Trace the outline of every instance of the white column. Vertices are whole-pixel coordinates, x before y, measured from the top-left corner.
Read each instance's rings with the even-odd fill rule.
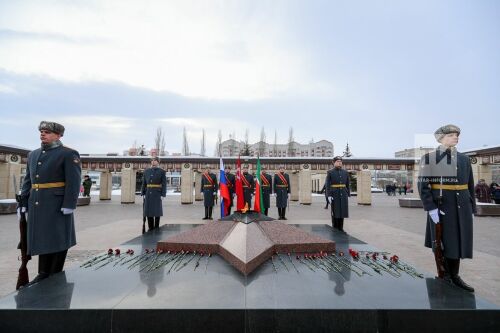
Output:
[[[193,202],[193,180],[194,176],[193,174],[192,165],[189,163],[184,163],[181,172],[181,203],[184,204],[192,204]]]
[[[301,169],[299,175],[299,200],[300,204],[309,205],[312,203],[312,191],[311,172],[309,164],[302,164]]]
[[[372,200],[371,195],[371,174],[369,170],[362,170],[357,172],[357,203],[360,205],[371,205]]]
[[[0,163],[0,199],[15,199],[16,191],[14,185],[14,178],[18,192],[20,189],[20,181],[22,165],[21,164],[21,156],[13,154],[13,155],[7,154],[5,163]]]
[[[121,176],[121,203],[124,204],[135,203],[136,176],[136,172],[133,168],[133,163],[125,163],[122,165]]]
[[[289,174],[290,180],[290,185],[291,189],[290,198],[291,201],[298,201],[299,199],[299,173],[297,173],[293,172]]]
[[[202,173],[198,172],[196,172],[194,173],[195,185],[195,201],[201,201],[203,200],[203,196],[201,191],[201,187]]]
[[[100,175],[100,188],[99,199],[102,200],[111,200],[112,188],[112,174],[108,171],[102,171]]]

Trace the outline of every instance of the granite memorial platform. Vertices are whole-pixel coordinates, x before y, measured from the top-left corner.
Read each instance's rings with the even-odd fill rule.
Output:
[[[420,198],[399,198],[399,205],[400,207],[409,208],[423,208],[423,204]]]
[[[17,201],[14,199],[4,199],[0,200],[0,214],[11,214],[16,213],[17,207]]]
[[[423,279],[404,274],[398,277],[383,273],[359,276],[347,269],[337,272],[327,272],[297,264],[298,272],[293,269],[288,270],[276,260],[268,260],[246,276],[220,256],[202,257],[197,267],[195,259],[178,271],[171,271],[164,266],[149,272],[143,264],[130,269],[126,266],[109,264],[100,268],[72,267],[41,282],[0,299],[0,332],[34,331],[39,332],[164,332],[342,332],[346,331],[369,332],[495,332],[500,326],[500,307],[435,278],[433,274],[425,274]],[[132,249],[138,254],[157,246],[158,242],[199,227],[195,225],[177,225],[171,224],[133,239],[121,245],[120,250]],[[344,233],[335,232],[327,225],[296,225],[300,230],[334,242],[337,250],[347,253],[349,248],[361,251],[375,251],[371,246]]]
[[[486,203],[478,203],[480,202],[476,203],[476,211],[475,215],[478,216],[500,216],[500,204]]]

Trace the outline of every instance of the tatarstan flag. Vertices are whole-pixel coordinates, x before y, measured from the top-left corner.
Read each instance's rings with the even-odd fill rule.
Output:
[[[257,164],[257,169],[255,187],[255,194],[254,211],[261,213],[264,209],[263,197],[262,193],[261,182],[261,172],[260,157],[258,157]]]

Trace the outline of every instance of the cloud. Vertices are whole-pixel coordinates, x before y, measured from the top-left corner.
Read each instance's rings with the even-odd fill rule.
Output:
[[[99,81],[113,81],[157,91],[168,91],[182,96],[208,99],[241,100],[265,99],[275,96],[304,92],[305,83],[308,79],[304,71],[307,63],[300,51],[289,44],[283,7],[286,3],[260,4],[237,4],[225,1],[213,2],[186,1],[178,2],[152,1],[139,5],[133,1],[91,2],[88,8],[81,3],[74,5],[58,2],[48,3],[29,2],[18,6],[6,5],[0,17],[0,29],[7,38],[3,38],[0,56],[0,67],[16,73],[46,75],[56,79],[77,82],[90,80]]]
[[[2,84],[0,84],[0,94],[18,94],[18,91],[14,88],[13,87]]]

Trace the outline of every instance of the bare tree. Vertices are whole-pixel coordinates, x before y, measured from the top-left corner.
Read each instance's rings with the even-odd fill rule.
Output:
[[[206,144],[205,133],[205,129],[202,129],[202,133],[201,146],[200,154],[201,156],[205,156],[206,154]]]
[[[250,156],[251,154],[249,140],[249,131],[250,130],[246,129],[245,134],[245,139],[244,143],[243,148],[241,151],[241,155],[246,156]]]
[[[293,157],[295,156],[294,141],[293,133],[293,129],[294,128],[290,127],[289,132],[288,147],[287,152],[287,156],[289,157]]]
[[[166,146],[165,139],[165,135],[161,127],[158,127],[156,133],[155,138],[155,142],[156,156],[161,156],[165,154],[165,144]]]
[[[189,156],[190,154],[189,147],[188,143],[187,136],[186,128],[184,126],[183,133],[183,141],[182,154],[185,156]]]
[[[264,156],[265,152],[266,144],[266,136],[264,127],[262,127],[261,132],[259,144],[258,148],[259,156]]]
[[[215,156],[217,157],[221,157],[222,155],[221,147],[222,141],[222,134],[221,130],[219,130],[215,149]]]

